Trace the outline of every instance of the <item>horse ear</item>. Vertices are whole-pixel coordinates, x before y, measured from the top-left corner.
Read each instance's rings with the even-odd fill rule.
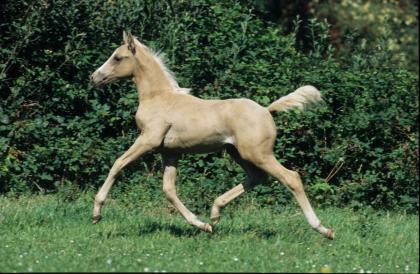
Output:
[[[128,48],[133,54],[134,55],[136,51],[135,47],[134,38],[131,34],[124,31],[123,32],[123,38],[124,42],[128,47]]]
[[[124,30],[123,32],[123,40],[125,44],[127,44],[128,38],[128,36],[126,32]]]

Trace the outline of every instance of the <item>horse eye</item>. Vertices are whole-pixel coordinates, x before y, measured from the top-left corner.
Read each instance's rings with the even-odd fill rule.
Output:
[[[114,60],[118,62],[121,61],[122,58],[118,56],[114,56]]]

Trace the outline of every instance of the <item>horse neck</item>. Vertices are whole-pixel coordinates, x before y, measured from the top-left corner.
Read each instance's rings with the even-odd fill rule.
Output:
[[[137,60],[137,67],[134,74],[134,79],[139,96],[142,100],[153,97],[158,94],[166,92],[170,92],[173,90],[173,86],[167,76],[154,58],[148,51],[142,48],[136,56]]]

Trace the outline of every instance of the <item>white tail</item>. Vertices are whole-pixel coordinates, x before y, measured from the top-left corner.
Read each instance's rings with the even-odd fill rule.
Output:
[[[272,113],[275,112],[286,112],[290,109],[294,108],[298,108],[300,110],[304,110],[307,106],[323,102],[320,91],[313,86],[307,85],[308,86],[303,86],[299,88],[293,92],[285,96],[284,96],[270,104],[267,109]]]

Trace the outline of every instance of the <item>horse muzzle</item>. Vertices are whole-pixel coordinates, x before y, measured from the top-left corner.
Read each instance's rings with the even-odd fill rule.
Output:
[[[96,86],[102,86],[112,81],[109,77],[99,71],[95,71],[90,77],[90,81]]]

